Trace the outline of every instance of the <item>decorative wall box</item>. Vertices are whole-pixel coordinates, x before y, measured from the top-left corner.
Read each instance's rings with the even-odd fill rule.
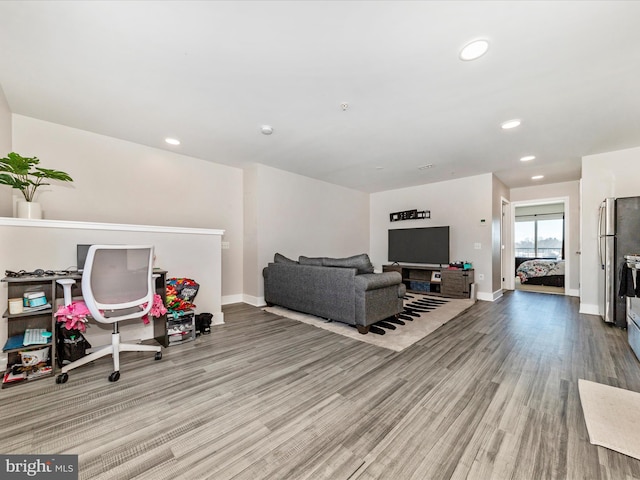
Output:
[[[430,211],[426,210],[422,211],[419,211],[417,209],[409,210],[400,212],[390,213],[390,222],[405,220],[422,219],[426,219],[430,218]]]

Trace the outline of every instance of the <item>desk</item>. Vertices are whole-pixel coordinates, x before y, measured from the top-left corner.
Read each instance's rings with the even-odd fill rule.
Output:
[[[54,374],[56,369],[56,320],[55,313],[60,305],[64,303],[63,287],[56,281],[61,279],[70,278],[77,281],[72,287],[72,296],[78,298],[81,294],[81,273],[34,276],[6,277],[0,281],[7,283],[8,298],[21,298],[26,291],[43,291],[49,304],[44,308],[28,312],[10,314],[8,308],[2,316],[7,319],[7,340],[4,344],[3,351],[7,356],[7,367],[20,363],[20,352],[27,350],[37,350],[49,346],[49,363],[51,370],[34,375],[32,379],[48,377]],[[12,344],[12,339],[24,335],[26,328],[41,328],[50,331],[52,335],[47,343],[27,346]],[[163,346],[168,347],[167,324],[166,314],[161,317],[152,319],[154,338]],[[156,293],[160,295],[166,305],[166,270],[154,269]],[[85,336],[92,345],[97,346],[110,343],[110,331],[106,341],[90,334],[93,327],[99,328],[97,322],[92,322]],[[138,319],[128,321],[137,324],[143,323]],[[2,383],[3,388],[13,383]]]
[[[224,324],[221,297],[222,268],[221,255],[221,240],[224,230],[160,226],[114,224],[53,220],[32,220],[12,218],[0,218],[0,272],[22,270],[33,271],[38,268],[47,268],[67,270],[76,264],[76,244],[154,244],[157,263],[176,277],[191,278],[199,282],[197,312],[209,312],[213,314],[213,324]],[[153,327],[136,321],[134,325],[128,325],[125,332],[133,338],[148,340],[155,338]],[[91,341],[94,345],[110,343],[111,329],[102,329],[92,324]],[[7,319],[0,319],[0,345],[4,345],[7,338]],[[8,295],[0,291],[0,312],[6,311]],[[0,289],[6,289],[6,283],[0,283]],[[6,361],[3,355],[0,359],[0,366]]]

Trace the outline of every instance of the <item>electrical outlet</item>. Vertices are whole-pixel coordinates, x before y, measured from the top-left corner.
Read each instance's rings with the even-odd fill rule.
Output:
[[[226,241],[222,241],[221,244],[221,248],[224,249],[229,249],[230,247],[230,242]]]
[[[484,274],[478,274],[478,280],[480,281],[484,280]]]
[[[474,249],[481,249],[481,243],[476,242],[475,244],[474,242]]]

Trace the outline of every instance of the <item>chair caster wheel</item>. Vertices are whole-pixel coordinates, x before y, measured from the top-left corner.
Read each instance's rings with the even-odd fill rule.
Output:
[[[68,374],[67,373],[63,373],[56,377],[56,384],[63,384],[67,382],[68,378]]]
[[[119,380],[120,376],[120,375],[119,371],[114,371],[108,378],[110,382],[115,382]]]
[[[157,361],[157,360],[161,360],[162,358],[162,352],[156,352],[154,359]]]

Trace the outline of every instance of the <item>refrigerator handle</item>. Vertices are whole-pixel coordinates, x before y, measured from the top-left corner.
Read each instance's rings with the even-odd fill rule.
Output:
[[[605,262],[603,256],[603,236],[605,233],[603,230],[603,224],[605,209],[605,205],[606,204],[602,203],[599,208],[598,223],[598,253],[601,267],[604,271],[605,267]]]

